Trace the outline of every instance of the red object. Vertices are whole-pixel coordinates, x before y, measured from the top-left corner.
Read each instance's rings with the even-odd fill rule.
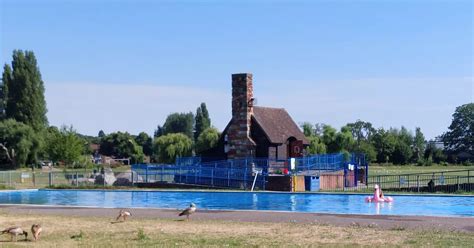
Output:
[[[283,169],[283,174],[287,175],[288,173],[288,169],[284,168],[286,169]]]

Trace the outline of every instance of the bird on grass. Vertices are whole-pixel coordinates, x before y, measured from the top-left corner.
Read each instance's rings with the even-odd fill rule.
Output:
[[[131,212],[130,211],[126,211],[122,209],[123,210],[120,210],[119,214],[116,219],[116,221],[119,221],[122,217],[123,221],[126,221],[127,217],[132,216]]]
[[[13,241],[13,239],[16,243],[17,239],[17,236],[21,235],[25,235],[25,240],[27,239],[28,233],[25,231],[20,227],[14,226],[16,227],[10,227],[6,229],[2,230],[0,234],[10,234],[11,236],[11,241]]]
[[[189,216],[195,212],[196,210],[196,205],[193,203],[191,203],[189,207],[182,211],[179,215],[179,216],[183,216],[186,215],[187,219],[188,220],[189,220]]]
[[[42,231],[42,226],[39,224],[33,224],[31,228],[31,230],[33,237],[35,241],[39,240],[40,235]]]

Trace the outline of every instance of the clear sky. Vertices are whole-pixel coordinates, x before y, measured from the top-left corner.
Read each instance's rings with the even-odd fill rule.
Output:
[[[384,128],[405,126],[412,130],[420,126],[428,140],[446,131],[456,106],[474,101],[473,50],[473,1],[423,1],[419,0],[345,1],[144,1],[121,0],[77,1],[68,0],[44,1],[0,0],[1,29],[0,38],[0,63],[10,63],[13,49],[33,50],[36,54],[45,84],[49,120],[52,125],[72,125],[81,133],[95,135],[102,129],[107,133],[121,130],[136,134],[142,130],[151,134],[158,124],[162,124],[169,113],[195,111],[200,102],[206,102],[214,125],[222,130],[231,118],[231,73],[250,72],[254,74],[254,90],[260,106],[285,107],[296,122],[326,123],[338,128],[347,123],[362,119]]]

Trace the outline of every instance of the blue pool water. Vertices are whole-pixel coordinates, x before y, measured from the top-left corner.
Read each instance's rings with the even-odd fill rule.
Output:
[[[24,204],[80,206],[129,208],[161,208],[182,209],[193,201],[199,209],[220,210],[261,210],[344,214],[366,214],[399,215],[442,216],[455,216],[474,217],[474,197],[470,196],[394,196],[395,201],[391,203],[367,203],[363,200],[367,195],[324,194],[261,193],[241,192],[194,192],[172,191],[104,191],[82,190],[21,190],[19,191],[0,191],[0,204]]]

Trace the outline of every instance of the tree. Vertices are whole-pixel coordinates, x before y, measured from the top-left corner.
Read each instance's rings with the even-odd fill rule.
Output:
[[[360,146],[361,142],[366,141],[370,141],[372,136],[375,132],[375,130],[370,122],[366,122],[359,120],[358,120],[354,123],[349,123],[346,125],[350,130],[355,141],[358,147]]]
[[[8,119],[0,122],[0,137],[3,137],[0,141],[0,156],[2,164],[6,164],[11,168],[17,168],[22,165],[36,163],[38,153],[41,147],[41,142],[40,138],[34,130],[29,126],[11,119]]]
[[[402,126],[401,130],[395,129],[390,129],[390,133],[394,136],[396,140],[394,149],[391,156],[391,161],[396,164],[408,164],[413,155],[412,145],[413,141],[413,137],[409,131],[406,128]]]
[[[301,127],[303,130],[304,135],[308,138],[315,135],[314,131],[313,126],[312,124],[308,122],[303,122],[305,123],[301,124]]]
[[[144,161],[144,156],[142,147],[137,144],[132,136],[128,132],[122,133],[124,132],[115,132],[117,133],[112,133],[106,136],[101,140],[100,149],[100,153],[108,156],[112,156],[116,158],[130,158],[132,163],[140,163]]]
[[[193,138],[193,130],[194,118],[193,114],[190,112],[188,113],[174,113],[169,115],[166,120],[164,125],[163,126],[163,134],[179,133],[183,133],[184,134],[190,138]]]
[[[102,130],[100,130],[98,134],[98,137],[101,138],[105,137],[106,135],[104,131]]]
[[[195,145],[195,149],[197,154],[201,154],[202,152],[214,147],[215,147],[218,141],[220,136],[219,131],[215,128],[211,127],[206,129],[199,135]]]
[[[153,153],[155,157],[155,160],[164,163],[174,163],[176,158],[184,156],[190,156],[192,152],[192,139],[182,133],[172,133],[160,137],[155,140],[153,146]]]
[[[11,67],[7,64],[5,64],[4,69],[2,76],[2,83],[0,89],[0,120],[4,120],[6,117],[7,95],[8,97],[8,85],[11,84],[12,76]]]
[[[6,117],[11,118],[29,125],[36,131],[43,129],[48,126],[48,121],[46,115],[47,110],[44,95],[44,86],[34,53],[31,51],[14,50],[13,55],[11,78],[4,81],[8,90],[6,100]],[[3,76],[8,78],[9,70],[8,66],[5,66]]]
[[[374,134],[373,138],[373,142],[376,154],[376,161],[379,163],[386,163],[390,161],[390,158],[392,154],[395,149],[396,141],[396,136],[392,133],[383,129],[384,128],[379,128]]]
[[[447,151],[451,153],[456,153],[463,152],[474,153],[474,103],[469,103],[457,107],[453,115],[452,114],[453,119],[451,124],[449,127],[449,131],[442,135],[442,139],[445,145]]]
[[[310,143],[307,149],[308,154],[312,155],[317,154],[325,154],[326,152],[326,146],[320,137],[316,136],[313,135],[306,138],[308,139]]]
[[[333,153],[340,152],[340,145],[336,143],[337,130],[329,125],[325,125],[323,128],[323,134],[322,139],[327,148],[327,152],[329,153]]]
[[[195,122],[195,126],[194,139],[197,140],[200,134],[205,130],[211,127],[211,120],[210,120],[208,111],[205,103],[201,103],[200,107],[197,108],[196,113]]]
[[[164,134],[163,127],[161,125],[157,125],[157,128],[154,132],[154,138],[157,138],[163,135]]]
[[[79,137],[73,127],[62,126],[60,130],[54,127],[52,128],[48,128],[47,149],[46,149],[50,159],[55,162],[62,161],[67,165],[72,165],[79,160],[84,153],[85,149],[84,145],[86,141]]]
[[[140,132],[138,136],[135,139],[136,143],[141,146],[142,146],[143,150],[143,153],[148,156],[151,156],[152,152],[153,141],[151,137],[147,134],[144,132]]]
[[[414,161],[417,162],[421,159],[424,153],[425,149],[425,145],[426,141],[424,136],[422,132],[421,133],[421,128],[417,127],[415,132],[415,136],[413,142],[413,149]]]

